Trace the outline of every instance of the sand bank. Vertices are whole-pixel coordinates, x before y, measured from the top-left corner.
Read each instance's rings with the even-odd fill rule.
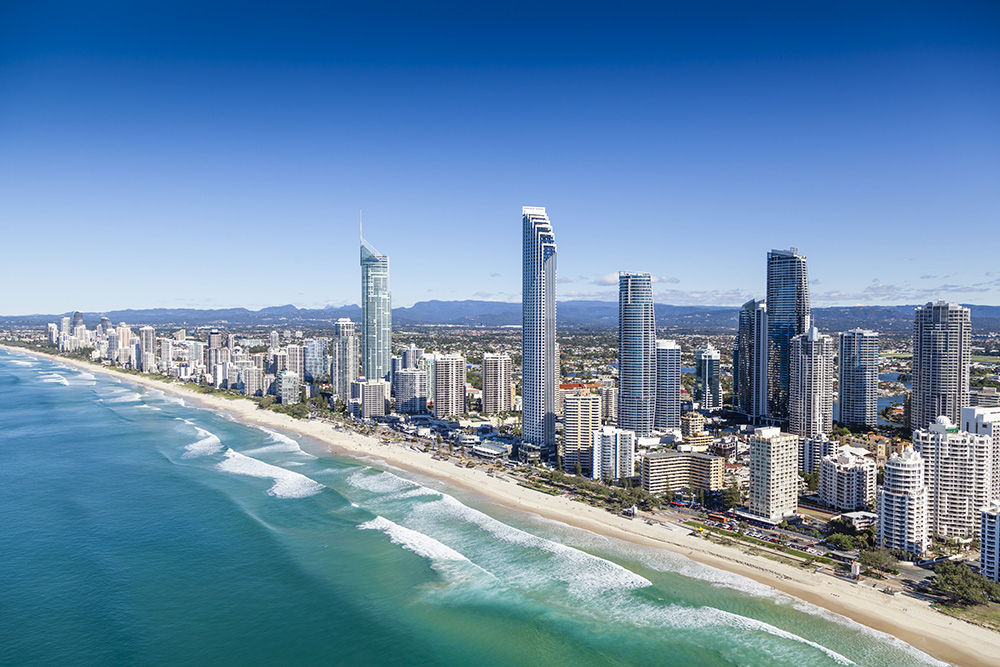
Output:
[[[12,351],[34,354],[93,372],[103,372],[111,376],[188,399],[210,409],[226,412],[242,422],[289,431],[324,444],[334,454],[379,461],[477,493],[499,504],[635,544],[667,549],[704,564],[743,576],[877,630],[893,635],[937,658],[962,666],[1000,665],[1000,634],[947,616],[932,609],[927,602],[901,595],[889,596],[874,588],[871,581],[857,583],[841,578],[805,570],[744,552],[741,548],[721,546],[692,535],[689,528],[675,524],[659,525],[620,517],[566,498],[547,495],[521,486],[502,475],[493,477],[480,468],[464,468],[400,444],[382,444],[376,438],[355,433],[322,421],[297,420],[286,415],[259,409],[256,403],[242,399],[233,400],[198,392],[179,383],[168,383],[142,376],[121,373],[89,363],[8,347]]]

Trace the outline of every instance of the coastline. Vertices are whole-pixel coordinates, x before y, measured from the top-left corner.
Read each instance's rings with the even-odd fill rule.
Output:
[[[806,602],[898,638],[936,658],[960,665],[1000,665],[1000,634],[954,619],[932,609],[927,602],[903,596],[888,596],[871,587],[871,582],[859,584],[780,563],[691,536],[689,528],[672,524],[666,527],[616,516],[597,508],[522,487],[507,479],[487,475],[483,469],[459,467],[452,461],[438,460],[421,451],[394,444],[382,444],[375,438],[335,428],[327,422],[298,420],[282,414],[260,409],[251,401],[199,393],[179,383],[169,383],[147,377],[117,372],[99,365],[17,347],[0,346],[7,350],[42,357],[62,364],[105,375],[187,399],[200,407],[225,413],[242,422],[291,432],[321,444],[332,453],[400,468],[479,495],[506,508],[523,511],[606,536],[644,546],[666,549],[706,565],[744,576]]]

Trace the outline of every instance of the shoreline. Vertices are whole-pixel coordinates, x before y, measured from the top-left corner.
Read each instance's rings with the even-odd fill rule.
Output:
[[[475,494],[505,508],[525,512],[612,538],[647,547],[662,548],[713,568],[737,574],[808,603],[894,637],[938,659],[958,665],[1000,665],[1000,634],[936,612],[928,602],[904,596],[889,596],[872,587],[870,580],[858,583],[785,564],[693,536],[688,526],[649,524],[642,520],[625,518],[558,496],[552,496],[520,486],[507,478],[488,475],[484,470],[456,465],[454,461],[433,459],[430,454],[401,445],[380,443],[376,438],[337,428],[327,422],[295,419],[286,415],[258,408],[256,403],[245,399],[230,399],[191,390],[180,383],[170,383],[140,375],[124,374],[97,364],[0,344],[1,349],[35,356],[191,400],[198,407],[228,414],[240,422],[287,431],[314,441],[329,453],[398,468]]]

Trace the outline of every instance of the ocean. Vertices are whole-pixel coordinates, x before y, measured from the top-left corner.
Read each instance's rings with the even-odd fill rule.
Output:
[[[427,479],[327,454],[319,443],[246,425],[160,392],[19,353],[0,352],[0,665],[663,665],[857,665],[888,666],[942,664],[900,641],[784,595],[768,587],[661,550],[635,546],[491,504],[482,497]]]

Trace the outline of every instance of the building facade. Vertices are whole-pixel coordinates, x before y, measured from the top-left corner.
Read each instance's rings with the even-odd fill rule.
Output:
[[[794,516],[797,507],[798,471],[798,437],[792,434],[782,433],[778,427],[764,427],[756,429],[749,439],[750,449],[750,482],[748,507],[750,514],[768,523],[778,523],[788,517]]]
[[[620,428],[631,430],[639,437],[649,436],[653,430],[656,390],[655,326],[651,280],[650,273],[624,273],[619,273],[619,381],[618,424]]]
[[[522,214],[523,247],[522,266],[522,441],[519,450],[520,459],[527,462],[550,459],[556,452],[555,406],[559,367],[556,343],[556,245],[553,229],[544,207],[523,207]]]
[[[482,411],[484,415],[492,415],[500,413],[508,413],[513,409],[511,392],[512,380],[512,361],[509,355],[505,353],[484,353],[482,364],[482,389],[483,395],[482,404]]]
[[[677,429],[680,425],[681,356],[681,348],[674,340],[657,340],[655,352],[656,356],[656,393],[654,419],[654,428],[658,430]]]
[[[886,462],[884,468],[884,485],[877,490],[877,541],[880,546],[889,549],[898,549],[918,555],[924,555],[930,547],[928,516],[928,491],[924,478],[924,461],[913,448],[909,447],[900,454],[893,454]]]
[[[767,380],[768,402],[768,418],[778,422],[786,422],[788,417],[790,387],[791,343],[793,338],[806,332],[810,327],[810,304],[806,258],[798,253],[796,248],[788,250],[771,250],[767,257],[767,286],[766,291],[768,342],[768,376]]]
[[[641,461],[641,484],[643,489],[653,495],[672,497],[673,493],[683,490],[699,490],[707,492],[714,492],[723,489],[725,466],[725,458],[706,454],[675,451],[645,453]]]
[[[876,332],[857,328],[840,334],[838,364],[839,422],[852,429],[877,427],[878,413],[879,336]]]
[[[562,463],[564,471],[575,474],[579,466],[580,473],[589,476],[592,472],[594,432],[601,428],[601,403],[599,395],[587,393],[579,395],[572,395],[565,398],[563,429]]]
[[[940,416],[928,428],[913,431],[913,446],[925,463],[925,477],[929,495],[928,518],[931,535],[938,535],[944,538],[973,538],[978,536],[979,524],[978,510],[996,497],[998,476],[996,447],[991,436],[963,432],[945,416]]]
[[[694,400],[699,403],[701,409],[712,411],[722,408],[723,400],[720,376],[721,354],[710,343],[703,349],[696,352],[696,367],[694,391]]]
[[[982,575],[991,580],[1000,583],[1000,499],[994,499],[986,506],[980,509],[980,566]]]
[[[367,379],[389,379],[390,368],[392,319],[391,293],[389,287],[389,257],[381,254],[362,237],[360,255],[362,292],[361,296],[362,316],[361,347],[361,359],[362,375]]]
[[[465,358],[458,354],[442,354],[435,357],[435,386],[434,417],[441,418],[463,415],[466,411],[465,400],[466,363]]]
[[[768,349],[767,342],[767,310],[765,302],[751,300],[743,305],[739,313],[737,337],[733,353],[734,394],[733,399],[734,408],[748,417],[753,423],[766,416],[768,395],[767,390]]]
[[[340,318],[334,324],[334,336],[332,344],[331,367],[331,380],[334,392],[345,405],[351,397],[350,385],[357,379],[359,366],[358,359],[358,342],[355,323],[347,318]]]
[[[592,433],[593,442],[592,479],[607,482],[614,482],[624,478],[632,478],[635,473],[635,466],[634,462],[636,437],[632,431],[609,426],[605,426]]]
[[[406,368],[398,371],[396,386],[396,411],[402,414],[421,414],[427,412],[427,374],[425,370],[414,368]]]
[[[821,502],[843,512],[849,512],[868,509],[875,501],[877,470],[875,459],[867,456],[858,456],[851,452],[846,451],[835,455],[826,456],[821,460],[819,468],[819,494]]]
[[[970,353],[970,341],[971,327],[970,310],[957,304],[939,301],[916,308],[914,323],[912,367],[912,391],[910,397],[910,427],[914,430],[926,428],[940,416],[947,416],[954,424],[959,422],[961,408],[969,406]]]
[[[833,371],[836,352],[832,337],[820,334],[813,326],[808,332],[792,338],[790,349],[789,400],[789,431],[803,437],[811,437],[832,432],[833,422]]]

